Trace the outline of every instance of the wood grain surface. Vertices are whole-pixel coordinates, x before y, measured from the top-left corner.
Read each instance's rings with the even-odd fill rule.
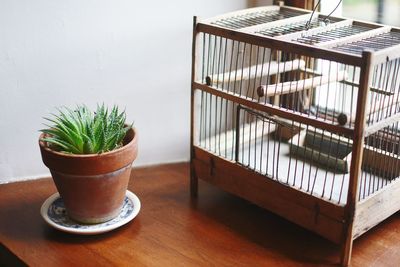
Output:
[[[141,200],[142,208],[138,216],[126,226],[108,233],[95,236],[79,236],[60,232],[48,226],[40,216],[39,210],[44,200],[56,191],[51,179],[43,179],[32,181],[0,185],[0,266],[16,266],[20,265],[41,266],[337,266],[340,261],[340,248],[332,243],[302,228],[250,203],[223,191],[200,180],[198,199],[191,200],[189,190],[189,164],[181,163],[134,169],[129,187]],[[385,221],[355,241],[352,256],[352,266],[398,266],[400,259],[400,214],[396,213]]]

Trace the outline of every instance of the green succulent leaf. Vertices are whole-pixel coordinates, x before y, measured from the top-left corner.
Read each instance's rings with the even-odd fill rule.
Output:
[[[44,124],[48,128],[39,130],[47,135],[41,140],[46,142],[51,148],[64,153],[83,154],[103,153],[117,148],[123,145],[123,140],[128,130],[132,128],[133,124],[126,126],[126,116],[125,111],[119,112],[115,105],[110,109],[103,104],[97,106],[96,111],[92,112],[84,105],[78,106],[74,109],[63,107],[57,109],[58,114],[51,114],[51,118],[43,118],[50,123],[50,125]]]

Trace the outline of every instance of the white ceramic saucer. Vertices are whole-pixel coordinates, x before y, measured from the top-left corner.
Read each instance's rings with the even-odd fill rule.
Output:
[[[49,197],[43,204],[41,208],[41,214],[45,221],[51,226],[59,230],[70,233],[86,235],[92,235],[107,232],[117,228],[127,223],[137,216],[141,207],[140,199],[133,193],[129,191],[126,191],[126,195],[123,206],[119,215],[115,218],[106,222],[98,224],[81,224],[70,219],[67,215],[62,198],[60,196],[58,192]]]

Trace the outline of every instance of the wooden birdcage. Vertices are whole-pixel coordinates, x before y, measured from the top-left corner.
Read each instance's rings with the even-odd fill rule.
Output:
[[[338,17],[327,17],[318,13],[311,17],[310,11],[282,6],[269,6],[243,10],[200,21],[194,20],[193,45],[191,116],[192,120],[191,143],[191,191],[193,196],[197,196],[197,178],[202,179],[265,208],[334,242],[343,245],[342,264],[349,264],[353,240],[400,209],[400,124],[400,29]]]

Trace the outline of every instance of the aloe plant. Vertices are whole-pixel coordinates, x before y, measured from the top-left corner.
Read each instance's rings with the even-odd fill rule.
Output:
[[[118,148],[123,145],[123,140],[127,132],[133,125],[126,126],[125,122],[126,118],[125,111],[119,112],[118,107],[114,106],[110,109],[103,104],[98,106],[95,112],[91,111],[85,105],[78,105],[74,110],[66,107],[58,108],[59,114],[51,114],[53,118],[43,118],[51,123],[51,125],[44,124],[49,128],[40,130],[47,135],[40,140],[47,142],[48,146],[57,151],[75,154],[90,154],[107,152]]]

